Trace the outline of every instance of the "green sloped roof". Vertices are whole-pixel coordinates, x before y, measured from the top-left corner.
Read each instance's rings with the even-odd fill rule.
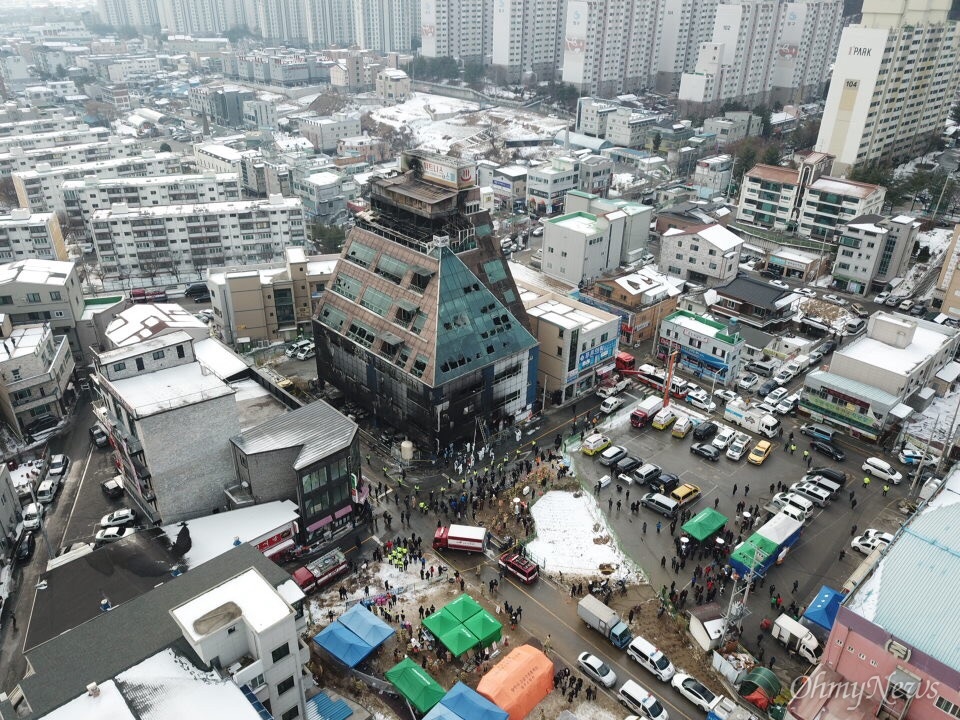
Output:
[[[696,539],[701,542],[722,528],[727,523],[728,518],[722,514],[711,508],[705,508],[682,526],[682,530]]]
[[[459,625],[461,621],[445,609],[441,610],[428,616],[423,620],[423,624],[433,635],[438,637]]]
[[[776,551],[779,546],[761,535],[755,533],[749,538],[732,554],[732,558],[736,560],[746,567],[752,569],[756,566],[755,555],[755,549],[760,550],[764,558],[768,557]]]
[[[481,645],[485,647],[496,641],[500,641],[502,634],[502,624],[497,620],[486,610],[481,610],[463,623],[466,628],[479,639]]]
[[[439,289],[434,376],[434,385],[440,385],[523,350],[537,346],[537,341],[449,247],[444,246],[432,251],[440,254]]]
[[[445,606],[443,609],[461,622],[466,620],[481,611],[482,607],[468,594],[462,594]]]
[[[461,623],[456,626],[439,637],[440,642],[455,656],[458,656],[478,645],[481,641]]]
[[[432,677],[429,673],[409,658],[405,659],[386,672],[385,676],[410,703],[421,713],[426,713],[442,699],[446,692]]]

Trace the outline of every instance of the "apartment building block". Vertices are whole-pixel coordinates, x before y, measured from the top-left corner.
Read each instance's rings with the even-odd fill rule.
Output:
[[[498,0],[494,4],[492,15],[492,33],[491,63],[504,82],[517,82],[527,73],[531,73],[539,80],[554,80],[562,66],[564,17],[568,4],[552,0]]]
[[[103,273],[112,276],[152,276],[158,273],[175,272],[188,276],[212,266],[280,260],[287,246],[301,245],[305,242],[302,204],[299,199],[273,196],[266,200],[167,205],[133,208],[123,204],[92,212],[89,222],[98,259]]]
[[[864,295],[870,292],[883,290],[892,278],[904,276],[916,241],[920,231],[921,223],[907,215],[888,218],[878,215],[864,215],[853,219],[841,228],[837,240],[837,254],[832,271],[835,286],[846,292]]]
[[[451,57],[465,63],[486,63],[492,55],[493,37],[493,18],[494,0],[435,0],[421,4],[421,23],[420,34],[422,43],[420,52],[423,56],[432,58]]]
[[[10,215],[0,215],[0,261],[22,260],[30,258],[46,260],[67,260],[67,254],[63,236],[57,216],[52,213],[33,213],[28,209],[19,208],[11,211]]]
[[[118,158],[131,158],[139,156],[141,152],[141,144],[137,139],[112,137],[107,140],[54,147],[24,149],[17,147],[11,147],[5,152],[0,152],[0,177],[9,176],[13,173],[32,169],[41,164],[48,164],[52,166],[61,166],[92,162]]]

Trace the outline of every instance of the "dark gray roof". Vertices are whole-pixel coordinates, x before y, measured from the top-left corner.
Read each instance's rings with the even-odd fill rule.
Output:
[[[737,324],[737,332],[741,335],[748,346],[762,349],[768,346],[773,339],[774,335],[765,332],[759,329],[744,323]]]
[[[294,466],[297,470],[307,467],[350,445],[358,429],[358,425],[324,401],[318,399],[310,404],[275,417],[230,439],[238,449],[247,455],[252,455],[296,447],[302,447]]]
[[[182,641],[182,632],[168,611],[250,568],[254,568],[275,587],[289,579],[289,575],[252,546],[244,543],[175,578],[170,579],[157,587],[103,613],[28,651],[27,658],[35,672],[19,682],[33,713],[26,717],[38,717],[50,712],[83,693],[90,682],[102,683],[158,652]],[[88,571],[87,583],[96,585],[101,579]]]
[[[868,213],[856,217],[848,222],[849,225],[862,224],[870,223],[871,224],[877,224],[886,219],[883,215]]]
[[[166,536],[160,528],[151,528],[100,548],[45,573],[40,578],[47,583],[45,589],[37,590],[24,645],[27,650],[101,614],[100,603],[106,597],[112,605],[119,605],[147,592],[158,584],[173,578],[172,571],[179,562],[171,553]]]
[[[718,294],[744,301],[754,306],[767,307],[773,308],[776,302],[793,292],[790,290],[784,290],[763,281],[744,276],[740,276],[724,286],[714,288]]]

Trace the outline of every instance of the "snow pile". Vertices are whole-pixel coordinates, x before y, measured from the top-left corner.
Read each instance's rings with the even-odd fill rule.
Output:
[[[620,550],[600,509],[592,495],[557,491],[550,491],[541,497],[530,509],[536,523],[537,538],[527,546],[528,553],[539,562],[542,571],[553,574],[560,572],[575,576],[596,577],[602,565],[609,565],[615,569],[611,577],[622,578],[630,575],[639,576],[641,571]]]
[[[925,441],[929,439],[936,448],[943,447],[948,437],[953,437],[960,423],[960,414],[956,411],[960,403],[960,388],[944,397],[936,397],[931,404],[923,413],[914,414],[910,419],[906,428],[907,435]]]
[[[951,240],[953,232],[953,228],[936,228],[919,233],[917,240],[921,247],[927,247],[931,254],[931,261],[937,256],[943,254],[947,249]]]

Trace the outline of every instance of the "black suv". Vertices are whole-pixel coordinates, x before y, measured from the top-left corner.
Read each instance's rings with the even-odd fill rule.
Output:
[[[209,291],[207,285],[204,283],[193,283],[187,287],[184,293],[185,296],[194,298],[200,296],[209,295]]]
[[[710,439],[718,432],[718,428],[717,424],[711,421],[707,421],[700,424],[693,430],[693,438],[699,441],[704,441]]]
[[[811,442],[811,448],[814,450],[830,457],[834,460],[840,462],[845,461],[845,454],[843,451],[832,444],[824,441],[815,440]]]
[[[807,475],[817,475],[841,485],[845,484],[847,477],[843,471],[828,467],[814,467],[808,471]]]

